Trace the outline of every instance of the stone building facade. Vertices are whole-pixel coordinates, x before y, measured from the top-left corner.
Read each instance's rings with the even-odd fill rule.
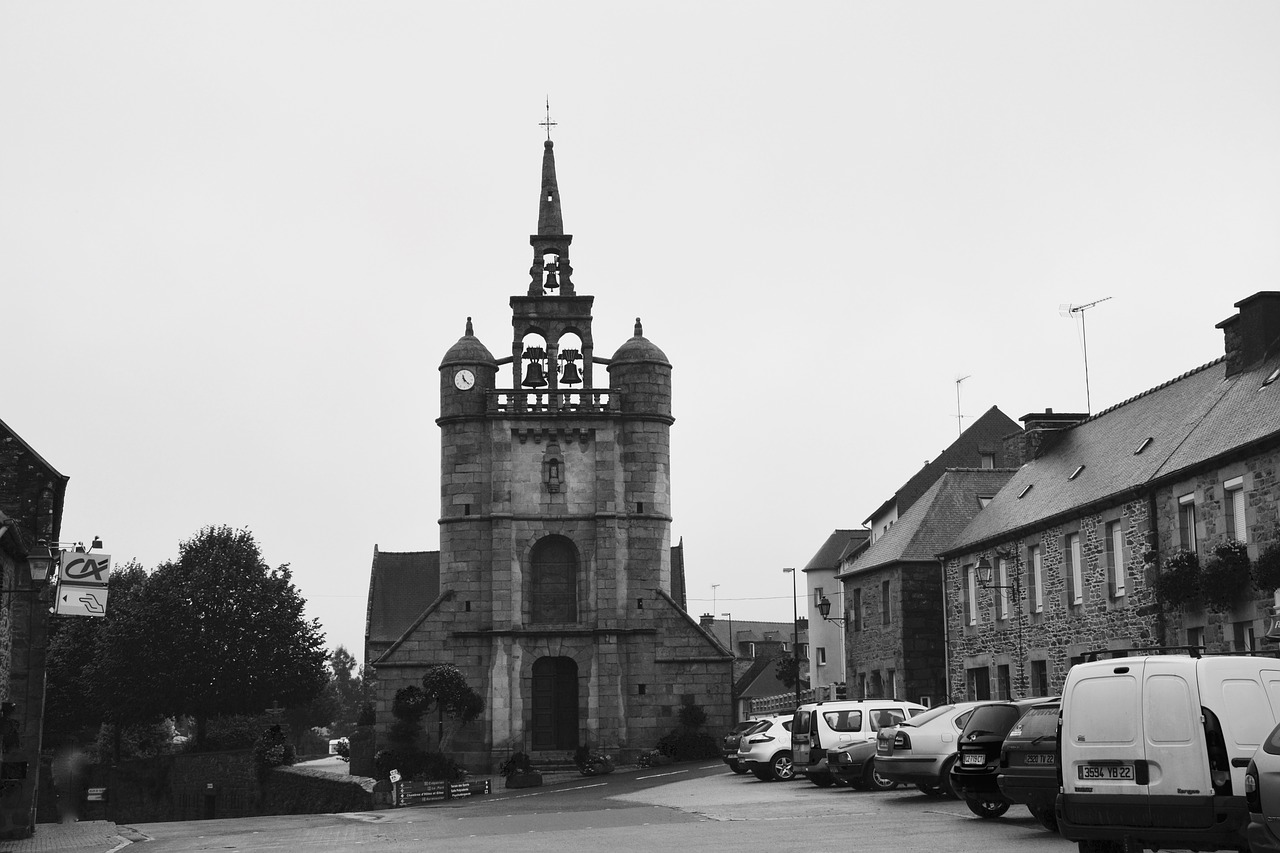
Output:
[[[1028,461],[942,553],[947,591],[948,689],[952,698],[1051,695],[1060,691],[1068,669],[1090,651],[1128,652],[1153,645],[1198,645],[1211,652],[1253,648],[1271,627],[1275,601],[1270,590],[1242,588],[1230,609],[1219,613],[1201,603],[1173,604],[1157,595],[1156,576],[1168,570],[1168,557],[1187,545],[1203,560],[1228,539],[1245,542],[1251,560],[1278,540],[1276,466],[1280,437],[1280,292],[1263,292],[1236,303],[1240,313],[1223,322],[1226,355],[1092,417],[1047,413],[1028,415],[1022,442]]]
[[[35,828],[39,759],[41,750],[50,591],[32,583],[27,557],[39,540],[58,541],[67,479],[0,420],[0,838],[19,838],[31,835]]]
[[[695,704],[706,710],[711,728],[727,725],[731,713],[732,655],[684,611],[682,574],[672,566],[670,481],[671,363],[636,322],[634,334],[607,359],[595,355],[591,296],[577,293],[563,226],[552,142],[544,147],[538,230],[530,239],[535,253],[527,291],[512,297],[512,355],[496,360],[467,321],[466,333],[445,355],[440,366],[441,502],[438,593],[417,619],[374,660],[379,688],[379,723],[385,730],[396,691],[418,682],[429,664],[452,662],[483,695],[487,706],[481,722],[461,731],[454,750],[469,768],[491,768],[516,750],[560,759],[583,743],[623,755],[651,747],[672,728],[680,705]]]

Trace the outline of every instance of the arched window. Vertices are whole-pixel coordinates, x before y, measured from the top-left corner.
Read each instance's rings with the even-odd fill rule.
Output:
[[[530,557],[530,582],[529,586],[530,618],[531,623],[551,623],[574,622],[578,620],[577,582],[578,578],[577,553],[571,541],[561,536],[548,536],[535,544]]]

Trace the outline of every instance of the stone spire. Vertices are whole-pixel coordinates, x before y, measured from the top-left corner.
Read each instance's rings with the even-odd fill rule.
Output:
[[[558,190],[552,141],[549,139],[544,142],[544,151],[538,225],[537,233],[541,236],[558,236],[564,233],[559,191]]]

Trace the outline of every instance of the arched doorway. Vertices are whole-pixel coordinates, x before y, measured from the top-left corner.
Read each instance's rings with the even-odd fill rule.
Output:
[[[552,535],[543,538],[534,545],[530,557],[529,617],[531,623],[572,623],[578,621],[578,567],[577,552],[572,542],[563,536]]]
[[[571,657],[543,657],[534,662],[532,673],[532,749],[537,750],[572,750],[577,748],[579,727],[578,690],[578,666]]]

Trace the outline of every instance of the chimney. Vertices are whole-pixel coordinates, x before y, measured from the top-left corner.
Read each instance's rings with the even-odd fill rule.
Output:
[[[1238,313],[1216,325],[1224,334],[1226,377],[1231,377],[1254,366],[1268,354],[1269,349],[1280,337],[1280,291],[1261,291],[1234,304]]]
[[[713,614],[705,613],[700,616],[700,626],[705,629],[710,629],[715,623],[715,618]]]
[[[1037,458],[1051,449],[1062,430],[1084,421],[1089,417],[1088,413],[1056,413],[1049,407],[1042,413],[1032,413],[1022,416],[1019,420],[1023,422],[1023,432],[1011,435],[1006,438],[1005,450],[1011,460],[1023,464]]]

